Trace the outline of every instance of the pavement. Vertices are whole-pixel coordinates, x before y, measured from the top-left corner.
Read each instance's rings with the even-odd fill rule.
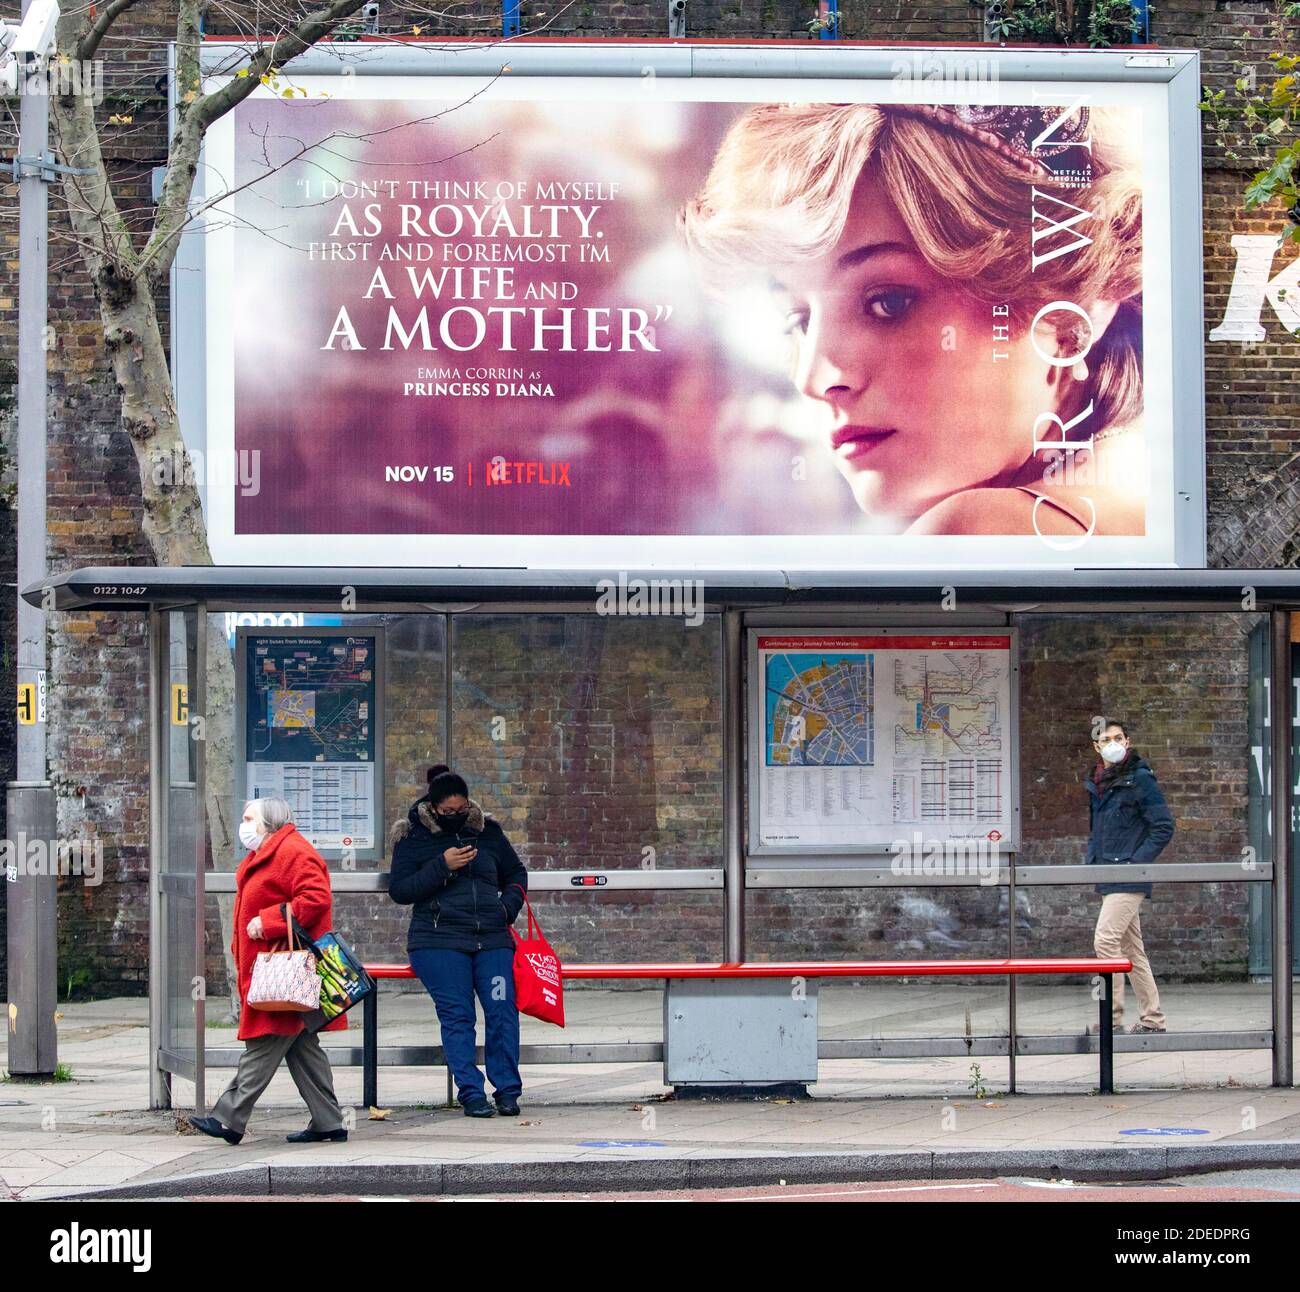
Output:
[[[193,1106],[193,1086],[176,1078],[172,1111],[148,1111],[147,1005],[141,998],[61,1005],[59,1055],[72,1079],[52,1083],[0,1082],[0,1198],[310,1195],[447,1196],[566,1191],[693,1190],[872,1181],[976,1180],[989,1177],[1084,1181],[1163,1180],[1215,1169],[1300,1169],[1300,1099],[1294,1089],[1270,1089],[1270,1054],[1263,1050],[1117,1054],[1117,1096],[1097,1096],[1095,1056],[1042,1056],[1017,1061],[1017,1094],[1008,1094],[1006,1059],[958,1059],[824,1060],[807,1100],[674,1099],[657,1064],[526,1066],[522,1117],[476,1121],[447,1108],[444,1070],[380,1068],[381,1110],[361,1108],[361,1071],[336,1068],[336,1090],[353,1123],[348,1143],[292,1147],[282,1137],[304,1125],[306,1113],[283,1069],[261,1100],[244,1141],[235,1148],[185,1130],[182,1113]],[[823,1039],[1005,1033],[1005,989],[926,983],[822,984],[819,1014]],[[663,1024],[659,990],[578,990],[566,995],[569,1042],[659,1040]],[[1265,1028],[1270,1017],[1267,984],[1171,985],[1163,993],[1166,1011],[1178,1031]],[[1096,1016],[1086,991],[1048,984],[1019,992],[1018,1021],[1022,1032],[1079,1032]],[[422,994],[385,993],[380,1044],[437,1043],[432,1006]],[[525,1019],[524,1043],[557,1040],[556,1029]],[[229,1026],[208,1026],[209,1046],[237,1045]],[[209,1103],[232,1074],[216,1069],[209,1074]]]

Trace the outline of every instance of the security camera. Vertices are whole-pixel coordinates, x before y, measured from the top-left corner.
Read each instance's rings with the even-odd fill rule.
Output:
[[[60,16],[60,10],[57,0],[33,0],[22,20],[8,51],[22,72],[33,71],[38,63],[53,53],[55,48],[56,27]]]
[[[685,36],[685,14],[688,0],[669,0],[667,9],[669,32],[670,37],[680,38]]]
[[[377,0],[369,0],[369,2],[363,5],[361,11],[366,33],[370,35],[377,35],[379,30],[379,20],[380,6]]]

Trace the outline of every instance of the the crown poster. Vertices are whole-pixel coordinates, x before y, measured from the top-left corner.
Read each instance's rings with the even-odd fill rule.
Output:
[[[1167,106],[1157,85],[982,83],[955,95],[921,81],[826,82],[516,79],[311,78],[245,102],[210,148],[210,164],[235,191],[211,220],[207,272],[208,445],[257,462],[258,488],[232,487],[213,500],[219,555],[239,559],[245,543],[279,535],[284,560],[447,564],[854,568],[882,565],[1123,565],[1174,561]]]

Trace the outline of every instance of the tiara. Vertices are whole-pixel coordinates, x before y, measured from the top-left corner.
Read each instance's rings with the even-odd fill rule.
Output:
[[[1069,168],[1058,160],[1088,136],[1089,108],[1080,108],[1062,118],[1062,105],[946,105],[897,103],[877,105],[884,111],[919,118],[944,129],[970,138],[989,148],[1029,178],[1050,178],[1057,173],[1056,161],[1062,170]],[[1033,141],[1050,130],[1054,141],[1034,149]]]

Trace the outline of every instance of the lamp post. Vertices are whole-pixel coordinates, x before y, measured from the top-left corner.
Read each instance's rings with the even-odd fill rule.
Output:
[[[20,591],[44,578],[46,529],[46,370],[48,185],[59,172],[49,151],[49,62],[59,10],[53,0],[25,0],[21,27],[3,32],[5,74],[21,95],[19,150],[13,161],[13,176],[19,187],[19,270],[17,568],[17,699],[16,780],[7,785],[7,869],[8,1071],[15,1076],[50,1076],[57,1065],[57,1035],[54,1015],[57,1001],[56,825],[53,789],[46,777],[45,612],[23,600]]]

